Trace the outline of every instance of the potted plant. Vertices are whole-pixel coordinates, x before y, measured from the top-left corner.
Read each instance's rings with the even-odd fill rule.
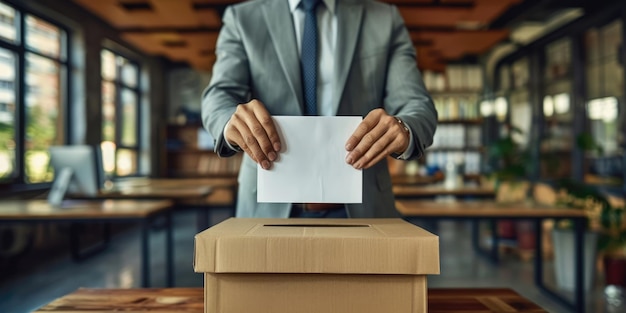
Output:
[[[599,228],[601,212],[609,205],[607,198],[595,188],[569,179],[563,179],[558,182],[559,192],[557,198],[557,206],[562,206],[571,209],[577,209],[584,210],[587,214],[589,220],[589,224],[584,235],[584,245],[585,251],[584,268],[585,290],[589,291],[592,287],[595,279],[595,267],[597,255],[597,247],[599,232],[595,231]],[[574,232],[570,220],[560,220],[555,226],[552,232],[552,237],[554,249],[554,262],[557,287],[566,290],[573,291],[575,283],[571,273],[576,261],[572,257],[574,254]]]
[[[491,172],[489,176],[493,183],[494,188],[496,192],[496,202],[520,202],[526,199],[529,186],[526,176],[529,162],[529,153],[523,150],[513,138],[515,134],[523,134],[522,130],[508,124],[504,126],[507,128],[506,135],[496,140],[487,147],[487,155],[493,170]],[[534,248],[534,233],[531,225],[529,230],[529,224],[524,222],[516,223],[510,220],[500,220],[497,224],[497,233],[500,238],[517,240],[518,248],[529,251]],[[533,237],[526,240],[519,240],[520,235],[529,235]],[[519,243],[529,244],[532,246],[522,247]]]
[[[600,235],[598,245],[598,249],[602,254],[604,269],[605,284],[609,287],[626,288],[626,226],[624,220],[624,208],[620,207],[616,208],[610,205],[608,205],[603,208],[600,219],[601,227]]]
[[[523,132],[518,128],[510,125],[506,125],[507,129],[506,135],[498,139],[487,146],[487,156],[492,169],[489,176],[493,180],[495,189],[498,189],[502,183],[507,182],[512,186],[517,185],[525,180],[528,167],[529,155],[527,151],[522,150],[513,138],[513,134],[522,134]],[[521,199],[515,199],[516,202]]]

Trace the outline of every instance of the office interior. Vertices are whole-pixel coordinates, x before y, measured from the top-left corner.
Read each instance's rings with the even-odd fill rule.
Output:
[[[433,144],[419,160],[402,161],[387,159],[397,199],[463,203],[478,200],[499,203],[542,203],[537,208],[553,207],[586,211],[590,230],[597,235],[592,244],[590,287],[585,291],[587,312],[626,312],[626,222],[622,215],[626,193],[626,81],[625,76],[626,2],[605,0],[382,0],[395,5],[404,20],[417,53],[417,65],[438,112],[439,121]],[[198,179],[192,188],[210,187],[210,191],[181,201],[185,209],[172,213],[175,287],[202,287],[202,276],[192,271],[193,237],[199,230],[232,216],[236,195],[236,178],[241,157],[218,158],[213,151],[213,138],[203,129],[200,117],[202,91],[209,83],[224,8],[241,0],[0,0],[0,217],[4,201],[46,200],[56,175],[51,162],[50,146],[90,145],[101,150],[102,189],[111,191],[157,179],[168,189],[167,180]],[[49,223],[43,218],[36,223],[0,222],[0,312],[30,312],[78,288],[142,288],[138,255],[140,231],[135,223]],[[441,275],[428,278],[431,287],[510,287],[550,312],[579,311],[540,291],[532,281],[535,237],[534,227],[542,226],[542,255],[547,285],[557,285],[554,230],[569,229],[566,221],[544,221],[539,225],[504,219],[475,225],[463,219],[418,223],[441,237]],[[155,219],[149,229],[153,286],[165,287],[164,221]],[[107,248],[77,261],[68,242],[79,236],[82,245],[98,244],[109,231]],[[476,252],[469,240],[472,227],[478,227],[480,245],[498,244],[499,261],[494,262]],[[560,289],[568,300],[576,297],[573,291]]]

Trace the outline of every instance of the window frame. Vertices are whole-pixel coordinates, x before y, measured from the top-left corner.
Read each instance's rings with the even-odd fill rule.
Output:
[[[101,87],[105,82],[112,83],[115,88],[114,104],[115,110],[115,134],[114,139],[116,148],[115,153],[115,159],[113,171],[110,175],[113,177],[128,177],[141,176],[140,166],[141,159],[140,155],[142,150],[142,134],[141,119],[142,113],[141,64],[133,58],[126,54],[116,49],[106,46],[102,46],[100,50],[100,55],[105,51],[113,54],[116,58],[121,57],[125,59],[136,68],[136,83],[134,87],[130,86],[123,82],[122,66],[116,63],[115,70],[115,77],[113,80],[103,77],[103,66],[101,61],[100,69]],[[136,141],[134,146],[124,145],[122,139],[123,121],[122,117],[119,113],[123,111],[122,92],[125,88],[136,94],[136,106],[135,127]],[[117,160],[119,149],[130,150],[135,152],[135,157],[134,161],[136,165],[136,171],[128,175],[118,175]],[[101,94],[101,102],[100,109],[104,108],[104,104],[102,100],[105,94]],[[100,143],[104,142],[103,134],[101,133]],[[99,128],[102,130],[103,123]]]
[[[68,144],[73,130],[70,121],[72,110],[70,103],[72,103],[72,61],[73,57],[72,46],[72,33],[71,29],[59,21],[34,12],[19,4],[2,1],[3,4],[8,6],[15,10],[15,17],[16,37],[14,42],[10,42],[4,38],[0,38],[0,48],[7,50],[14,54],[16,62],[15,67],[15,139],[16,143],[15,156],[15,169],[12,175],[0,180],[0,190],[8,186],[15,186],[19,189],[33,189],[48,188],[52,182],[45,182],[29,183],[26,179],[26,167],[25,163],[26,153],[25,143],[26,139],[26,93],[27,89],[26,78],[26,55],[31,54],[59,63],[59,115],[63,120],[63,134],[60,140],[64,144]],[[26,19],[28,15],[57,27],[61,33],[60,46],[60,57],[54,57],[27,47],[26,42]]]

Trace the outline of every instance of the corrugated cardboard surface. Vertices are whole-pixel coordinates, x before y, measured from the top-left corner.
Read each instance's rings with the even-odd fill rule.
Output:
[[[205,313],[212,313],[377,313],[427,313],[427,297],[426,274],[439,274],[439,258],[438,237],[400,219],[238,219],[232,218],[195,236],[194,271],[205,273]]]
[[[408,274],[412,275],[439,274],[439,254],[438,237],[420,228],[400,219],[253,219],[231,218],[196,235],[194,267],[196,272],[215,273],[302,273],[371,274]]]
[[[206,273],[205,278],[205,313],[241,313],[245,312],[264,313],[410,313],[427,313],[426,277],[422,275],[363,275],[341,274],[218,274]]]

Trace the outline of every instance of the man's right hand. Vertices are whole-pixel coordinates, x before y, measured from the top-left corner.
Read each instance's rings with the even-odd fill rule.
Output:
[[[279,137],[270,114],[259,100],[253,100],[247,103],[238,105],[236,111],[231,117],[224,132],[225,139],[233,146],[238,146],[243,150],[256,162],[264,169],[270,169],[272,164],[277,158],[277,154],[281,148],[280,138]]]

